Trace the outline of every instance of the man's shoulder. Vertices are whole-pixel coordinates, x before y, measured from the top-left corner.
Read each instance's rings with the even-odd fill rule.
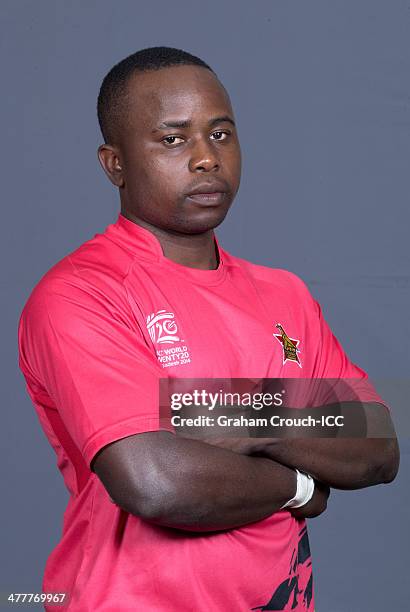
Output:
[[[113,303],[119,300],[124,301],[124,281],[133,262],[133,258],[130,253],[108,238],[105,233],[96,235],[83,243],[52,266],[38,281],[31,292],[23,309],[23,313],[33,309],[37,311],[46,305],[51,308],[68,300],[75,300],[79,302],[86,302],[92,299],[96,304],[99,300]]]

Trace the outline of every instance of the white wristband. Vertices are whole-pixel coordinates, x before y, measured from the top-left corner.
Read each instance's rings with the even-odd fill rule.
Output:
[[[303,473],[296,469],[297,479],[297,486],[295,496],[284,505],[283,505],[281,509],[288,508],[298,508],[303,506],[308,503],[311,499],[313,495],[315,486],[313,478],[308,474]]]

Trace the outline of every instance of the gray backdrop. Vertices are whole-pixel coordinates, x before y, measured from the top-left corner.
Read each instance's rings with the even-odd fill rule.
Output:
[[[244,155],[244,175],[235,205],[218,234],[226,250],[261,264],[290,269],[302,277],[322,304],[326,317],[351,357],[374,377],[408,379],[409,353],[409,214],[410,3],[394,0],[210,1],[205,3],[182,1],[1,1],[2,162],[1,317],[2,403],[2,556],[1,591],[39,592],[45,560],[59,538],[67,495],[55,463],[55,457],[40,428],[17,367],[16,332],[18,316],[33,286],[51,265],[115,219],[119,208],[118,196],[97,163],[96,148],[101,141],[95,113],[96,96],[103,76],[116,61],[142,47],[157,45],[178,46],[198,55],[213,66],[231,93]],[[408,491],[409,441],[402,437],[402,468],[394,484],[356,492],[333,492],[326,515],[309,523],[316,581],[317,612],[399,612],[408,608],[409,495]]]

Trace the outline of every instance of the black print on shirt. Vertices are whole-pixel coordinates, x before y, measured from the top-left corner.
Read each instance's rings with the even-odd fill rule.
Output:
[[[311,556],[308,535],[306,525],[299,533],[299,538],[298,547],[293,550],[290,565],[288,578],[279,585],[273,594],[270,600],[267,604],[254,608],[251,610],[274,611],[284,610],[287,606],[291,605],[291,609],[295,609],[298,604],[298,596],[303,592],[303,604],[308,611],[312,598],[313,590],[313,578],[311,569],[309,579],[304,590],[299,589],[299,571],[300,567],[311,568]]]

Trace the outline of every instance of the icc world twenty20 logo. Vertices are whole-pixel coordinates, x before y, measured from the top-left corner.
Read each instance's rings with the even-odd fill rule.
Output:
[[[151,313],[147,318],[147,329],[152,341],[157,344],[172,344],[181,340],[177,335],[177,326],[174,317],[175,317],[174,313],[164,310],[160,310],[155,313]]]

